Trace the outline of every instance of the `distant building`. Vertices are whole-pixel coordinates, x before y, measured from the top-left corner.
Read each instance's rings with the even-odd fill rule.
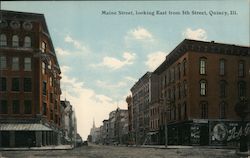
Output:
[[[14,147],[37,146],[56,145],[59,143],[61,122],[60,105],[60,99],[61,91],[60,86],[61,72],[48,28],[43,14],[19,12],[0,10],[0,94],[0,147]]]
[[[165,60],[153,73],[159,76],[159,106],[164,108],[159,113],[164,113],[163,121],[160,121],[160,126],[165,127],[166,123],[168,136],[167,140],[168,144],[193,145],[234,145],[240,134],[234,135],[239,132],[243,130],[247,131],[249,136],[249,120],[245,128],[241,130],[240,119],[236,114],[234,110],[236,104],[242,96],[250,101],[250,48],[248,47],[219,43],[198,41],[185,39],[167,56]],[[165,140],[165,137],[160,138]],[[250,116],[248,114],[248,121]]]
[[[63,139],[62,143],[66,144],[70,144],[75,146],[76,145],[77,129],[77,123],[74,109],[73,108],[69,101],[68,101],[64,100],[66,101],[61,101],[62,119],[62,123],[61,121],[62,126],[62,130],[63,134],[62,133]]]
[[[114,132],[115,142],[119,144],[127,144],[128,142],[128,110],[117,108],[115,115],[115,121]]]

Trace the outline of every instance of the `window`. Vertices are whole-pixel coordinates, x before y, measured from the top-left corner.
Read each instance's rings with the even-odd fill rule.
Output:
[[[238,65],[238,76],[240,77],[244,77],[244,62],[242,61],[240,61]]]
[[[46,50],[46,43],[43,41],[41,44],[41,50],[44,54]]]
[[[32,82],[31,78],[24,78],[24,92],[31,92],[32,90]]]
[[[187,81],[186,80],[184,81],[183,82],[184,91],[183,94],[185,98],[187,95]]]
[[[8,114],[8,109],[7,100],[1,100],[0,107],[0,114]]]
[[[181,120],[182,119],[181,112],[181,105],[179,103],[178,108],[178,119]]]
[[[18,47],[19,45],[19,37],[17,35],[13,35],[15,36],[12,36],[12,46],[14,47]]]
[[[50,119],[53,120],[53,110],[51,108],[50,113]]]
[[[175,80],[175,69],[173,67],[171,70],[171,81],[174,82]]]
[[[31,100],[25,100],[24,103],[24,114],[31,114],[32,113],[32,109]]]
[[[46,65],[43,61],[42,63],[42,74],[45,74],[46,69]]]
[[[19,80],[21,79],[17,78],[12,78],[12,91],[19,91],[20,85],[19,86],[20,81]]]
[[[26,48],[30,48],[31,46],[31,38],[29,36],[25,36],[24,41],[24,47]]]
[[[223,59],[221,59],[219,63],[219,74],[221,75],[225,75],[225,60]]]
[[[1,56],[0,59],[0,69],[6,69],[7,67],[7,61],[5,56]]]
[[[238,82],[238,96],[241,97],[245,97],[246,95],[246,85],[245,81],[242,81]]]
[[[19,100],[13,100],[12,109],[13,114],[19,114],[20,112],[20,107]]]
[[[0,91],[6,91],[7,89],[7,82],[5,77],[1,77],[0,80]]]
[[[25,57],[24,60],[24,71],[31,71],[31,58],[29,57]]]
[[[50,60],[48,65],[48,69],[51,69],[52,65],[52,61]]]
[[[46,85],[46,81],[43,81],[43,87],[42,85],[43,95],[46,95],[46,89],[47,91]]]
[[[202,75],[206,74],[206,59],[205,58],[201,58],[200,61],[200,74]]]
[[[12,70],[19,70],[19,58],[17,57],[13,57],[12,60]]]
[[[50,86],[53,86],[53,80],[51,76],[49,79]]]
[[[7,46],[7,39],[5,34],[1,34],[0,37],[0,46]]]
[[[228,105],[224,102],[223,101],[220,105],[220,110],[219,108],[220,114],[220,119],[225,119],[226,117],[226,105]]]
[[[224,81],[220,81],[220,97],[224,98],[225,96],[226,98],[226,81],[222,80]]]
[[[204,101],[200,103],[201,111],[201,118],[203,119],[207,119],[208,117],[208,106],[207,102]]]
[[[205,80],[201,80],[200,83],[200,94],[201,96],[205,96],[206,94],[206,81]]]
[[[53,93],[50,93],[50,103],[53,103]]]
[[[187,111],[186,102],[184,102],[184,104],[182,106],[181,114],[184,119],[187,118]]]
[[[183,62],[183,76],[187,75],[186,74],[187,66],[186,59],[184,59]]]
[[[178,99],[182,98],[181,97],[181,85],[179,83],[178,87],[177,92],[178,90],[177,94],[178,92]]]
[[[47,114],[47,105],[44,101],[43,103],[42,110],[42,114],[45,115]]]

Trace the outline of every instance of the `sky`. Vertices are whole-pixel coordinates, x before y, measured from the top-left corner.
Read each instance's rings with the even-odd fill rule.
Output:
[[[126,97],[131,94],[130,89],[147,71],[154,71],[164,60],[167,54],[171,52],[184,38],[248,46],[250,45],[249,28],[250,25],[249,20],[250,0],[196,1],[189,0],[183,1],[179,1],[59,1],[26,1],[5,1],[1,3],[1,8],[5,10],[20,11],[38,13],[44,14],[57,56],[62,73],[61,86],[62,91],[61,100],[68,100],[73,106],[76,113],[78,131],[84,140],[86,140],[94,121],[96,126],[101,126],[104,119],[108,119],[109,113],[117,108],[127,109]]]

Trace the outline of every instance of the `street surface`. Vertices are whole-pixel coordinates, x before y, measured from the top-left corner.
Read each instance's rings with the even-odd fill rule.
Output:
[[[192,148],[188,149],[165,149],[151,148],[131,147],[111,146],[95,145],[91,144],[88,146],[84,146],[70,150],[53,150],[31,151],[0,151],[0,158],[37,158],[44,157],[55,158],[59,157],[70,158],[241,158],[235,154],[235,149],[208,149],[197,147]]]

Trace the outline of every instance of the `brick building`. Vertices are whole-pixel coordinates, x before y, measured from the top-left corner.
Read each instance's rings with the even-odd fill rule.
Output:
[[[159,97],[162,101],[161,103],[164,108],[159,113],[164,114],[160,122],[160,126],[165,127],[165,121],[167,122],[168,144],[195,145],[233,145],[238,138],[242,131],[240,123],[240,119],[236,114],[234,109],[236,104],[239,100],[239,98],[244,97],[250,100],[250,51],[249,47],[211,42],[198,41],[185,39],[166,57],[166,59],[153,73],[158,75],[160,81],[159,90],[160,94]],[[250,124],[246,123],[245,131],[249,134]],[[249,114],[247,119],[249,120]]]
[[[60,69],[52,42],[45,19],[44,14],[26,13],[0,10],[0,15],[0,87],[0,146],[6,147],[54,145],[58,143],[60,130],[60,96],[61,92],[60,87]]]

